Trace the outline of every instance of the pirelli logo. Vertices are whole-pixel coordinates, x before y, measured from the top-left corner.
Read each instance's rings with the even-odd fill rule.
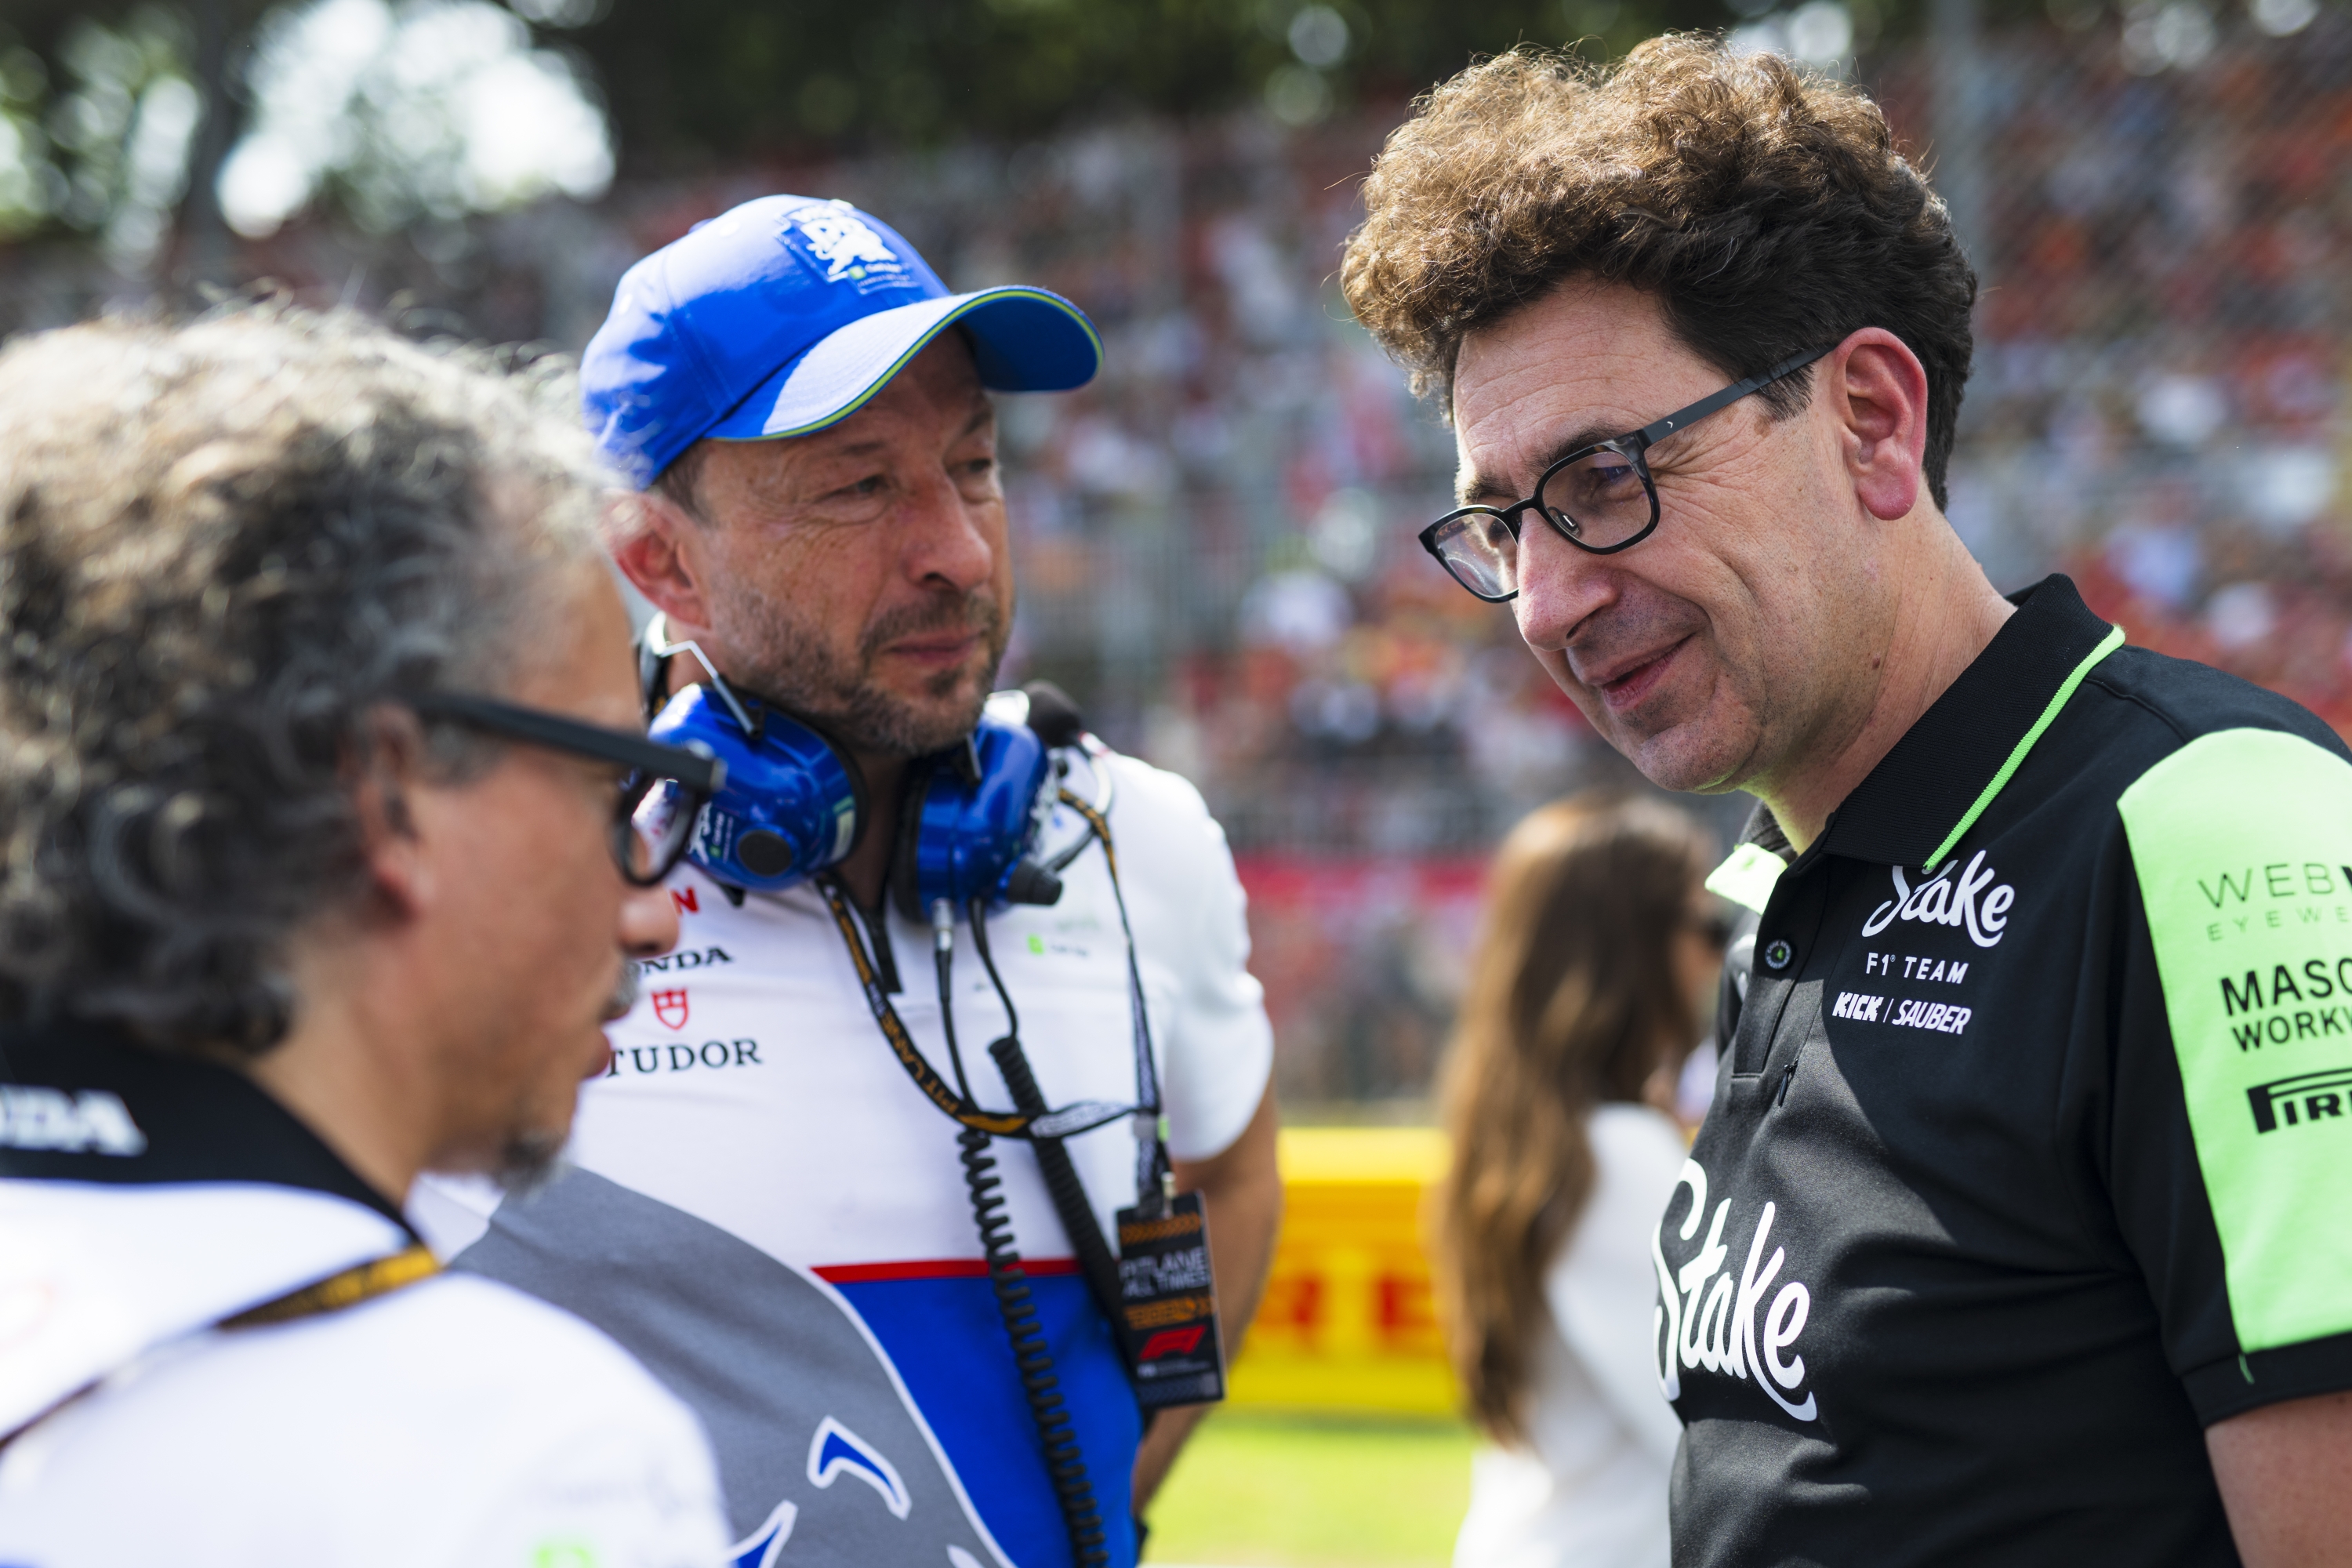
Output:
[[[2288,1078],[2252,1087],[2247,1091],[2257,1132],[2266,1134],[2278,1129],[2345,1118],[2347,1100],[2352,1100],[2352,1065]]]

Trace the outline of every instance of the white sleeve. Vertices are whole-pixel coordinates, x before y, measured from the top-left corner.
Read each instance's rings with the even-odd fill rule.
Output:
[[[729,1547],[712,1450],[693,1414],[613,1346],[604,1354],[575,1360],[568,1389],[545,1389],[537,1400],[474,1413],[488,1430],[468,1444],[472,1474],[462,1508],[443,1507],[447,1532],[411,1560],[441,1568],[717,1568]]]
[[[1195,788],[1182,778],[1125,757],[1114,757],[1113,828],[1140,961],[1171,997],[1168,1016],[1157,1020],[1171,1152],[1177,1159],[1202,1160],[1224,1152],[1245,1129],[1262,1100],[1272,1070],[1273,1040],[1262,987],[1247,968],[1250,948],[1245,900],[1224,834]]]
[[[1678,1419],[1664,1396],[1652,1351],[1655,1281],[1649,1244],[1686,1157],[1682,1139],[1669,1119],[1645,1107],[1604,1104],[1587,1121],[1596,1174],[1593,1188],[1568,1243],[1545,1276],[1546,1298],[1559,1332],[1620,1421],[1661,1460],[1671,1460],[1681,1432]]]
[[[712,1462],[706,1447],[692,1460],[701,1435],[665,1430],[665,1423],[628,1428],[609,1421],[565,1433],[560,1447],[520,1455],[446,1552],[429,1560],[450,1568],[713,1568],[725,1560],[728,1546],[716,1490],[706,1484]]]

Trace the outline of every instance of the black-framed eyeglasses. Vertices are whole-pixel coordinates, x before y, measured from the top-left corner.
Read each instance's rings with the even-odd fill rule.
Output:
[[[702,748],[670,747],[638,735],[472,694],[437,691],[403,696],[401,700],[417,713],[497,735],[616,765],[628,770],[621,783],[610,842],[614,860],[625,881],[639,888],[660,884],[684,856],[702,805],[725,784],[725,764]],[[675,787],[655,795],[656,787],[667,784]]]
[[[1423,547],[1466,589],[1489,603],[1508,602],[1519,592],[1518,552],[1522,513],[1533,509],[1563,538],[1582,551],[1605,555],[1629,549],[1655,531],[1661,506],[1645,455],[1651,445],[1806,366],[1831,352],[1831,345],[1808,351],[1628,434],[1577,448],[1548,467],[1529,497],[1504,508],[1471,504],[1450,512],[1424,529],[1419,536]]]

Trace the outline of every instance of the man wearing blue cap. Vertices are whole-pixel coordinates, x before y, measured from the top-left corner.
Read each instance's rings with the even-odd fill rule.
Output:
[[[1118,1212],[1158,1198],[1163,1171],[1205,1203],[1223,1338],[1230,1350],[1261,1289],[1279,1206],[1267,1020],[1248,959],[1242,895],[1222,833],[1189,784],[1104,748],[1066,714],[1027,712],[1050,760],[1034,821],[1060,895],[982,914],[913,897],[921,857],[940,853],[932,781],[992,753],[967,742],[1021,722],[1019,693],[990,700],[1014,602],[990,392],[1069,390],[1097,373],[1100,340],[1074,304],[1032,287],[954,294],[890,228],[845,203],[773,195],[736,207],[635,265],[583,363],[586,413],[605,455],[645,495],[613,552],[660,616],[646,636],[652,701],[716,673],[769,757],[785,728],[830,758],[844,785],[838,843],[763,879],[731,872],[709,823],[669,886],[685,930],[677,953],[643,964],[646,999],[616,1029],[613,1069],[584,1095],[572,1173],[527,1204],[445,1187],[419,1216],[445,1253],[575,1310],[627,1345],[701,1415],[718,1449],[740,1563],[1131,1564],[1137,1516],[1196,1414],[1149,1385],[1150,1358],[1202,1343],[1171,1299],[1163,1332],[1120,1340],[1105,1313],[1140,1276],[1108,1261]],[[1030,1143],[971,1131],[1025,1099],[1102,1110],[1085,1131]]]

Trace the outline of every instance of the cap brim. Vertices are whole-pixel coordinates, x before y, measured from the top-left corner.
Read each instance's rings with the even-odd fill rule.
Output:
[[[867,315],[837,330],[779,370],[704,434],[710,438],[739,440],[789,437],[814,433],[853,415],[943,331],[960,322],[971,335],[981,384],[998,391],[1063,391],[1083,385],[1099,371],[1103,351],[1097,333],[1077,307],[1047,289],[1005,287],[916,302]]]

